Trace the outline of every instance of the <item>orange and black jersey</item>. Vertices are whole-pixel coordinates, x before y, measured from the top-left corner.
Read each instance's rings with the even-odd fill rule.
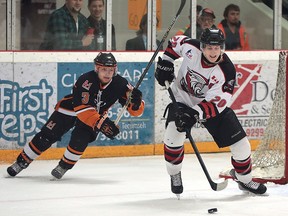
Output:
[[[76,115],[79,120],[93,128],[94,128],[96,123],[99,119],[101,114],[105,113],[114,103],[118,101],[123,107],[126,102],[128,94],[130,90],[128,87],[129,83],[126,79],[117,74],[110,82],[103,87],[95,71],[90,71],[80,76],[76,82],[73,88],[73,94],[65,96],[62,100],[60,100],[56,106],[56,110],[67,115]],[[132,110],[129,105],[127,111],[133,116],[138,116],[142,114],[144,110],[144,100],[138,110]]]

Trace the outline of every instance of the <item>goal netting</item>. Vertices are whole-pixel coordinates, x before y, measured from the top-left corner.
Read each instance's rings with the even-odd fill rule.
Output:
[[[279,184],[284,184],[288,183],[288,160],[287,158],[288,154],[288,150],[286,147],[287,140],[286,127],[286,117],[288,113],[286,109],[286,96],[287,92],[286,85],[286,74],[287,70],[286,66],[287,62],[287,52],[281,51],[279,54],[279,63],[277,81],[276,90],[271,112],[269,116],[268,124],[265,130],[264,136],[262,138],[258,146],[252,155],[253,180],[264,183],[267,182],[273,182]],[[221,178],[222,177],[227,178],[229,174],[225,171],[219,174]]]

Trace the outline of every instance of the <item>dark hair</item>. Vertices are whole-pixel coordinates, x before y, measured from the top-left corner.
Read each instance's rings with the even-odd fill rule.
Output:
[[[89,0],[88,2],[88,6],[90,6],[92,2],[97,1],[95,0]],[[102,0],[103,4],[104,6],[105,4],[104,0]]]
[[[229,10],[230,12],[231,10],[240,12],[240,9],[238,5],[233,4],[229,4],[228,7],[227,5],[223,13],[224,18],[225,17],[228,17]]]
[[[139,24],[139,29],[136,33],[136,35],[142,35],[143,33],[143,32],[144,28],[143,30],[144,25],[148,24],[147,23],[147,15],[148,17],[147,13],[143,15]],[[157,26],[159,21],[157,17],[156,16]]]
[[[197,12],[198,14],[203,8],[201,5],[197,5],[197,10],[196,8]]]

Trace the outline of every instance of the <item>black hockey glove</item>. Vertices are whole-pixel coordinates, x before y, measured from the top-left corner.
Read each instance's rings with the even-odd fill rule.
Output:
[[[120,132],[118,126],[115,125],[113,121],[110,120],[107,116],[108,115],[101,115],[100,119],[96,122],[96,128],[102,132],[105,136],[111,139],[115,139],[113,138]]]
[[[160,85],[163,86],[165,86],[165,81],[168,81],[170,83],[174,80],[175,76],[174,75],[174,65],[173,63],[166,60],[162,60],[161,56],[160,58],[159,56],[157,66],[155,74],[155,77]]]
[[[190,132],[191,129],[197,121],[194,115],[195,113],[196,115],[196,110],[195,112],[191,109],[189,107],[189,111],[188,109],[182,109],[180,108],[175,114],[175,124],[177,128],[177,131],[182,132],[186,132],[186,130],[187,128]]]
[[[142,100],[142,93],[139,89],[135,89],[135,87],[132,91],[131,96],[131,100],[132,110],[134,110],[134,111],[138,110],[141,104]]]

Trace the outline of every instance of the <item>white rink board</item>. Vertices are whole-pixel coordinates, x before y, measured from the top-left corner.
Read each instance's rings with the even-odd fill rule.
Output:
[[[233,104],[236,105],[236,111],[240,112],[239,118],[250,132],[255,128],[259,129],[257,136],[251,136],[250,139],[259,139],[265,127],[273,101],[273,91],[275,88],[278,69],[278,64],[279,52],[275,51],[253,51],[249,52],[226,52],[235,65],[237,72],[237,81],[245,83],[245,76],[249,79],[249,74],[254,73],[258,75],[250,76],[251,80],[246,82],[246,87],[241,90],[241,94],[238,92]],[[51,98],[49,102],[49,113],[51,113],[57,100],[57,63],[64,62],[92,62],[99,52],[1,52],[0,63],[0,81],[4,80],[18,83],[20,87],[35,86],[39,85],[40,80],[46,80],[53,90]],[[170,101],[167,91],[155,81],[155,91],[150,94],[155,97],[155,102],[154,106],[155,110],[155,130],[154,139],[155,143],[162,143],[164,132],[164,125],[165,121],[161,119],[166,106]],[[118,62],[144,62],[148,63],[153,55],[153,52],[113,52]],[[204,128],[199,127],[192,130],[193,136],[197,142],[204,141],[212,141],[211,137]],[[4,145],[6,149],[13,149],[17,147],[13,142],[5,140],[0,136],[0,150]],[[251,99],[246,100],[241,104],[240,102],[243,98],[243,94],[251,95]],[[175,62],[175,73],[181,64],[181,58]],[[255,118],[261,123],[255,126],[253,122]],[[2,118],[8,113],[0,113],[0,118]],[[161,51],[156,58],[162,55]],[[241,111],[247,113],[241,115]],[[3,129],[3,125],[1,125],[1,132]],[[259,113],[254,113],[257,109]],[[0,91],[4,86],[2,84]],[[2,98],[0,98],[2,107]],[[253,83],[252,87],[248,88]]]

